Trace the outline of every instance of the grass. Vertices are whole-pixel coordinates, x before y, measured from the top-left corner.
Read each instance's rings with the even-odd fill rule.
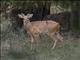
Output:
[[[13,33],[11,37],[11,35],[9,32],[10,36],[8,34],[6,35],[7,37],[6,36],[2,42],[4,42],[9,39],[11,39],[11,44],[12,44],[8,51],[5,51],[9,53],[5,53],[7,54],[2,57],[2,60],[6,60],[4,59],[9,60],[79,60],[80,59],[79,55],[80,57],[80,38],[76,39],[78,40],[71,38],[73,39],[69,38],[68,37],[68,41],[67,39],[65,40],[64,41],[64,42],[61,47],[58,47],[58,46],[53,50],[51,50],[52,41],[49,39],[51,38],[45,37],[38,43],[40,43],[38,48],[34,50],[30,50],[30,44],[29,40],[30,40],[28,36],[27,38],[23,35],[24,36],[19,36],[15,34],[14,36]]]

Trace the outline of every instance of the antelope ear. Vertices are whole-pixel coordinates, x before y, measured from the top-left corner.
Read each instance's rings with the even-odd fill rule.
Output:
[[[18,15],[19,18],[23,18],[23,15],[19,14]]]
[[[22,13],[21,14],[22,16],[26,16]]]
[[[29,18],[32,18],[33,14],[27,14],[28,19]]]
[[[22,12],[21,14],[18,14],[19,18],[23,18],[25,16]]]

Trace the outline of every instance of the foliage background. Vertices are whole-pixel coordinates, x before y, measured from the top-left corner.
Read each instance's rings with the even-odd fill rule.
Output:
[[[0,34],[1,38],[0,42],[1,40],[1,49],[0,47],[1,53],[1,60],[79,60],[80,58],[80,16],[79,18],[80,14],[80,1],[59,1],[61,0],[57,1],[36,1],[38,0],[34,1],[29,0],[23,1],[7,0],[8,1],[5,0],[1,1],[0,2],[0,6],[1,4],[0,11],[0,18],[1,16],[0,22],[1,32]],[[61,34],[62,34],[64,38],[64,42],[60,44],[58,44],[58,46],[53,50],[51,50],[52,45],[53,43],[51,39],[52,38],[50,38],[46,35],[42,34],[41,37],[40,41],[39,42],[39,47],[37,47],[33,50],[30,49],[30,37],[25,31],[23,27],[23,23],[22,23],[21,19],[18,18],[17,14],[22,13],[22,12],[26,14],[29,13],[33,13],[34,15],[32,19],[31,20],[31,21],[47,19],[52,19],[52,20],[56,19],[61,25],[64,28],[61,30]],[[8,11],[8,6],[13,6],[14,9],[12,11],[8,12],[9,10]]]

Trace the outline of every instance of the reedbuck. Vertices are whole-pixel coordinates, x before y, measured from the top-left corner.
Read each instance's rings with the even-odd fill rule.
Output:
[[[34,14],[29,14],[25,15],[22,13],[23,14],[18,14],[19,17],[23,19],[23,23],[25,28],[27,31],[27,33],[28,31],[31,37],[31,44],[33,44],[36,39],[37,42],[36,38],[38,38],[41,33],[45,33],[53,39],[54,43],[52,48],[54,49],[56,45],[57,41],[60,41],[58,40],[63,41],[63,37],[59,34],[60,27],[59,23],[58,23],[54,21],[49,20],[45,21],[36,21],[30,22],[30,20],[29,20],[33,15]],[[31,45],[31,47],[32,47],[32,46]]]

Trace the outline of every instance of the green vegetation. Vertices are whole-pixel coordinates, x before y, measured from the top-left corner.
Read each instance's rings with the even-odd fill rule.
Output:
[[[10,0],[6,1],[4,0],[0,2],[1,6],[0,9],[1,13],[0,17],[1,17],[0,21],[1,31],[0,35],[1,37],[1,49],[0,47],[1,51],[1,60],[80,60],[80,33],[79,35],[80,29],[80,18],[78,13],[80,13],[80,8],[79,10],[80,4],[80,2],[78,1],[55,1],[49,2],[53,5],[60,6],[60,9],[58,8],[59,10],[57,12],[60,10],[61,9],[66,10],[64,9],[68,10],[70,7],[71,11],[71,14],[70,23],[71,23],[70,28],[71,26],[70,32],[68,32],[64,31],[63,35],[64,39],[64,42],[63,43],[59,43],[53,51],[51,48],[53,44],[52,40],[46,35],[43,35],[43,33],[39,42],[39,46],[34,48],[35,49],[31,50],[30,45],[31,45],[30,40],[30,36],[28,34],[24,33],[24,29],[22,28],[19,29],[19,31],[12,31],[13,27],[11,26],[12,24],[10,21],[10,16],[9,18],[6,12],[8,4],[9,5],[15,6],[17,9],[20,8],[25,8],[23,9],[25,12],[26,8],[28,10],[33,10],[34,5],[32,4],[36,3],[37,6],[41,8],[44,4],[46,7],[46,8],[50,8],[48,6],[48,2],[44,1],[45,2],[41,1],[43,2],[36,1],[32,1],[32,2],[28,0],[24,1],[20,2],[22,1],[14,1]],[[78,12],[74,14],[73,12],[72,14],[73,11],[77,11]],[[15,25],[17,25],[16,23]],[[77,33],[79,34],[76,34]]]

